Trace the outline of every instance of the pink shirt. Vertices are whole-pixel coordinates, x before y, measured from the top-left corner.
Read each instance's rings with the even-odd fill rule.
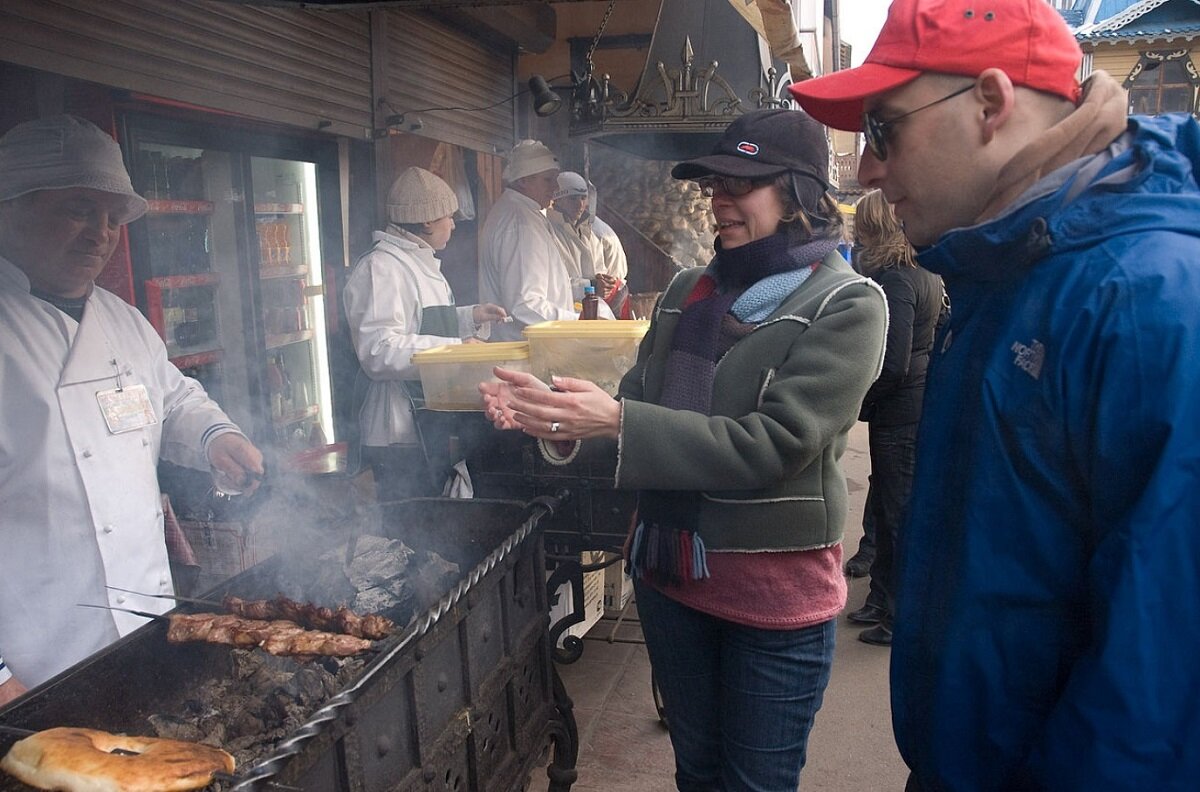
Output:
[[[797,629],[821,623],[835,617],[844,607],[847,597],[847,584],[842,572],[842,547],[840,543],[831,547],[801,551],[746,553],[708,552],[706,557],[710,578],[673,585],[653,585],[666,596],[693,609],[739,624],[766,629]]]

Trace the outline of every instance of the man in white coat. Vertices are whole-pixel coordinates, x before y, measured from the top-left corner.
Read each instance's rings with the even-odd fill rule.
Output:
[[[155,468],[159,459],[213,472],[225,488],[252,492],[263,473],[261,454],[196,383],[168,362],[165,346],[151,325],[131,306],[93,283],[117,246],[122,226],[144,214],[148,204],[134,192],[116,142],[93,124],[67,115],[19,124],[0,139],[0,444],[0,702],[4,704],[145,623],[144,619],[121,612],[77,607],[79,602],[156,612],[167,610],[171,602],[107,589],[106,584],[154,595],[174,592],[164,535],[164,514]]]
[[[599,277],[604,275],[604,250],[598,237],[594,233],[590,225],[588,183],[579,173],[564,171],[557,176],[557,189],[553,195],[553,203],[546,213],[563,249],[563,258],[571,278],[573,295],[576,300],[582,300],[585,285],[601,285],[593,282]],[[605,289],[598,289],[597,294],[603,294]]]
[[[480,234],[479,294],[481,301],[499,304],[513,317],[513,322],[497,326],[492,333],[495,341],[521,340],[523,327],[542,321],[576,319],[571,282],[560,248],[545,212],[557,188],[558,160],[544,144],[532,140],[522,140],[512,149],[502,174],[506,188],[489,213]]]

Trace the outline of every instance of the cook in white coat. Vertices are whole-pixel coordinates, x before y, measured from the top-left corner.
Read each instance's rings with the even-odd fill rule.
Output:
[[[582,300],[584,287],[588,285],[596,285],[598,294],[603,294],[605,284],[593,282],[600,278],[606,278],[604,267],[604,251],[599,239],[593,232],[588,218],[589,198],[587,181],[577,173],[565,171],[558,174],[556,181],[558,186],[553,196],[552,206],[546,211],[563,251],[563,258],[571,278],[573,295],[576,300]]]
[[[453,215],[458,208],[457,196],[447,183],[428,170],[415,167],[405,170],[391,185],[387,203],[389,226],[374,234],[375,245],[359,259],[347,282],[343,297],[352,341],[367,381],[358,411],[364,462],[371,464],[380,496],[387,499],[435,494],[419,443],[406,382],[420,379],[411,358],[414,352],[444,345],[479,341],[488,337],[492,323],[508,316],[504,308],[490,303],[456,307],[451,288],[441,272],[441,263],[435,253],[446,246],[455,227]]]
[[[539,321],[577,319],[568,268],[563,261],[561,249],[545,213],[557,188],[558,161],[546,146],[534,140],[522,140],[510,154],[502,175],[506,188],[489,212],[480,234],[479,299],[502,305],[513,318],[514,322],[497,326],[494,331],[495,340],[521,340],[523,327]]]
[[[598,196],[595,186],[589,182],[589,203],[588,212],[592,229],[595,234],[600,241],[603,252],[603,272],[623,282],[628,278],[628,267],[627,256],[619,237],[610,225],[597,215],[598,205]]]
[[[172,593],[156,467],[159,458],[214,472],[226,486],[252,491],[263,472],[261,455],[194,380],[184,377],[168,360],[161,338],[135,309],[93,283],[118,244],[121,226],[145,213],[147,203],[133,191],[116,142],[92,124],[68,115],[19,124],[0,140],[0,490],[0,704],[9,701],[145,623],[142,618],[123,613],[76,607],[81,601],[162,613],[170,602],[109,591],[106,584],[148,593]]]

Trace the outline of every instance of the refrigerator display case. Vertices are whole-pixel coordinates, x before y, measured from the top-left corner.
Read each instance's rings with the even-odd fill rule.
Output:
[[[288,455],[336,443],[329,361],[329,331],[337,313],[328,314],[327,267],[341,258],[340,234],[323,226],[323,207],[338,207],[335,142],[285,137],[132,113],[124,118],[125,147],[135,187],[150,202],[147,215],[129,227],[135,291],[141,308],[162,337],[172,363],[199,381],[255,442]]]

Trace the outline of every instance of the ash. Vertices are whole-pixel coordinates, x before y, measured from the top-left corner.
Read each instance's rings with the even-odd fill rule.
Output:
[[[222,748],[234,756],[240,769],[270,754],[276,744],[296,731],[322,703],[348,685],[365,668],[366,660],[359,658],[318,658],[307,662],[272,656],[258,650],[230,650],[230,675],[206,682],[191,692],[177,715],[150,715],[147,719],[155,736],[201,743]]]

